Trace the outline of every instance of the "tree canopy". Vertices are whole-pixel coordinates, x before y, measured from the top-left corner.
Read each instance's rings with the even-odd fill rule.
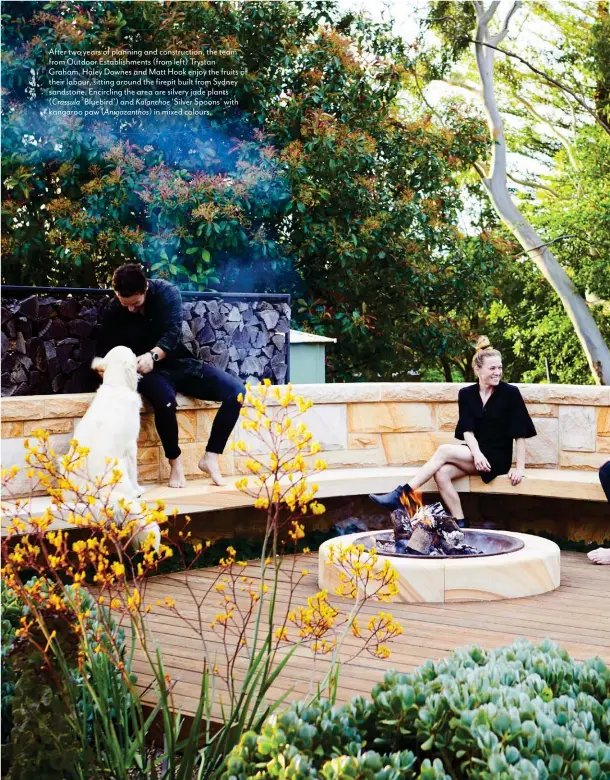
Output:
[[[491,150],[483,116],[477,107],[452,100],[431,110],[420,91],[424,81],[448,76],[460,57],[466,57],[473,17],[470,4],[439,3],[431,7],[445,30],[442,47],[409,48],[390,22],[376,23],[364,13],[342,11],[333,0],[271,3],[187,2],[151,3],[4,3],[3,77],[3,283],[106,286],[114,267],[127,260],[141,260],[152,275],[167,277],[186,289],[291,292],[295,324],[340,340],[331,358],[330,377],[339,380],[407,379],[413,368],[434,379],[469,377],[468,356],[475,337],[487,327],[505,348],[512,379],[543,378],[548,352],[556,381],[590,381],[571,326],[529,261],[514,259],[521,249],[489,208],[472,166],[487,159]],[[237,52],[231,63],[248,73],[235,91],[238,107],[204,117],[105,121],[45,116],[42,96],[51,49],[92,50],[156,45],[189,51],[206,39],[218,40]],[[546,155],[548,174],[536,178],[540,187],[518,190],[546,235],[575,234],[560,244],[561,258],[583,294],[607,301],[607,228],[595,211],[609,199],[600,173],[608,168],[603,154],[593,160],[587,142],[596,132],[600,150],[606,141],[598,125],[579,122],[568,153],[557,138],[541,138],[537,124],[515,125],[522,155]],[[607,76],[601,72],[608,28],[595,17],[596,41],[579,60],[595,82],[601,111],[607,111]],[[563,366],[543,332],[564,332],[574,358]],[[510,73],[502,77],[513,112],[526,112],[509,94]],[[598,320],[607,328],[604,304],[594,304]],[[536,310],[556,319],[544,326]],[[518,296],[531,288],[529,303]],[[577,170],[570,156],[583,160]]]
[[[512,152],[507,171],[514,201],[541,238],[537,243],[550,248],[607,341],[610,335],[610,254],[608,224],[610,189],[608,170],[609,143],[608,104],[610,26],[607,2],[516,3],[514,19],[507,16],[506,36],[489,48],[495,48],[495,96],[503,119],[507,150]],[[590,381],[591,374],[578,338],[557,297],[530,260],[534,253],[518,253],[518,265],[498,279],[500,299],[493,304],[490,324],[496,343],[502,344],[513,367],[520,365],[523,378],[537,381],[548,376],[557,381]],[[431,5],[423,26],[436,33],[436,42],[422,46],[417,66],[426,82],[443,81],[482,107],[484,102],[473,50],[476,22],[474,3],[435,2]]]

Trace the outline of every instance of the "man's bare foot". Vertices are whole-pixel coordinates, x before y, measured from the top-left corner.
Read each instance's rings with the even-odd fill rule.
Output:
[[[178,458],[168,461],[170,465],[170,473],[168,483],[169,487],[174,488],[182,488],[186,486],[187,482],[184,473],[181,457],[179,456]]]
[[[597,564],[606,564],[610,565],[610,548],[602,548],[600,547],[588,553],[588,558],[592,561]]]
[[[218,454],[206,451],[204,455],[200,460],[198,465],[200,470],[209,475],[214,483],[219,486],[227,485],[221,474],[218,459]]]

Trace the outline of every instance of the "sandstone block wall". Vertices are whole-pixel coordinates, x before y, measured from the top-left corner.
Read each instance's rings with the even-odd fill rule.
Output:
[[[322,455],[330,468],[354,467],[411,466],[423,463],[439,444],[456,442],[453,436],[457,415],[457,394],[461,385],[445,383],[414,384],[404,383],[364,383],[352,384],[299,385],[294,387],[296,393],[312,399],[315,405],[302,418],[322,446]],[[526,465],[530,467],[593,471],[610,459],[610,388],[549,385],[519,385],[539,435],[527,442]],[[67,448],[75,423],[85,412],[91,400],[91,394],[70,394],[66,395],[4,398],[2,405],[2,463],[4,467],[20,463],[23,455],[22,439],[38,427],[51,432],[51,440],[58,451]],[[197,463],[205,447],[218,404],[179,397],[178,420],[187,476],[198,477]],[[167,464],[162,452],[150,408],[142,412],[139,446],[139,468],[141,482],[155,482],[167,477]],[[223,456],[223,468],[226,474],[244,474],[244,457],[227,450]],[[232,439],[248,441],[254,453],[263,451],[258,442],[237,426]],[[24,492],[27,486],[23,482],[18,488]]]

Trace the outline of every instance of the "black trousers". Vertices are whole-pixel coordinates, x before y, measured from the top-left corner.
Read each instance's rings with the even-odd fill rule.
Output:
[[[162,371],[156,366],[153,371],[140,377],[137,390],[150,402],[154,410],[156,428],[162,443],[166,459],[176,459],[181,452],[178,442],[178,426],[176,414],[176,392],[180,392],[197,399],[221,402],[221,406],[215,417],[205,451],[221,454],[239,417],[241,403],[237,400],[240,393],[245,397],[246,389],[240,380],[225,372],[211,365],[200,363],[197,373]]]
[[[600,467],[599,475],[600,481],[603,489],[609,502],[610,502],[610,460]]]

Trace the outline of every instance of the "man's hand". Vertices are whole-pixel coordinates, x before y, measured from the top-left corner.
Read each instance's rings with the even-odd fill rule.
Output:
[[[137,357],[137,372],[143,375],[150,373],[154,367],[154,362],[152,357],[150,353],[146,353]]]
[[[488,472],[492,469],[488,460],[481,451],[477,451],[479,452],[473,453],[474,463],[477,470],[478,471]]]
[[[508,476],[513,486],[517,485],[521,482],[524,477],[524,468],[515,467],[509,471]]]
[[[91,368],[97,372],[100,377],[104,377],[103,376],[106,366],[106,362],[104,358],[96,357],[92,360]]]

